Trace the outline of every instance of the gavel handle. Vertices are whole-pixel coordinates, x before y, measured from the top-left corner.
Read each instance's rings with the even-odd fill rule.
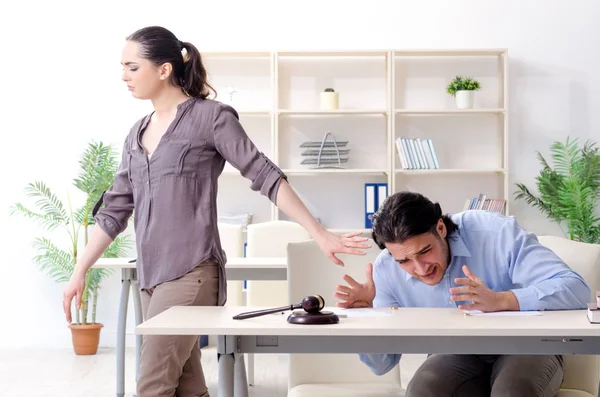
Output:
[[[300,305],[289,305],[271,309],[267,309],[248,312],[243,313],[233,316],[233,319],[244,319],[256,317],[263,315],[275,313],[288,310],[293,310],[303,307]]]

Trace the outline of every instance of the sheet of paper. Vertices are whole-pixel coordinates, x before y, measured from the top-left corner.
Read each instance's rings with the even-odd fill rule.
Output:
[[[349,318],[368,317],[382,317],[389,316],[392,314],[382,311],[378,310],[374,310],[370,308],[353,308],[349,309],[339,308],[335,308],[334,312],[339,315],[345,315]]]
[[[484,312],[477,310],[464,310],[463,312],[470,315],[477,316],[536,316],[543,314],[539,311],[511,311],[489,312]]]

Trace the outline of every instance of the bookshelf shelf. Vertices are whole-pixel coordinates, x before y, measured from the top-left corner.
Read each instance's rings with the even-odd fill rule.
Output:
[[[277,112],[282,115],[306,115],[310,116],[327,115],[387,115],[388,111],[384,109],[375,109],[371,110],[367,109],[352,109],[330,110],[299,110],[281,109]]]
[[[506,49],[417,49],[413,50],[409,49],[397,49],[392,51],[395,56],[433,57],[438,57],[442,56],[447,57],[471,57],[494,56],[501,56],[506,53]]]
[[[505,112],[505,109],[499,108],[488,109],[482,108],[477,108],[475,109],[396,109],[395,112],[397,114],[412,115],[433,115],[438,114],[442,115],[463,114],[501,114]]]
[[[507,172],[503,169],[402,169],[400,170],[395,170],[395,173],[400,174],[418,174],[422,175],[433,174],[484,174],[503,173]]]
[[[388,170],[384,169],[345,169],[325,168],[323,169],[283,169],[283,172],[289,175],[307,175],[328,174],[353,175],[351,174],[376,175],[387,175]]]
[[[272,112],[268,110],[238,110],[238,114],[241,116],[269,116],[273,113]]]
[[[506,200],[505,212],[509,213],[507,50],[503,49],[478,49],[403,49],[373,50],[214,52],[203,53],[211,83],[220,94],[217,98],[237,109],[242,124],[258,147],[289,176],[293,187],[313,214],[328,228],[364,228],[365,183],[386,183],[389,194],[402,190],[418,191],[439,202],[445,212],[463,210],[466,201],[483,195],[490,199]],[[219,211],[228,214],[253,213],[253,223],[288,218],[271,203],[248,189],[249,181],[228,163],[219,182]],[[304,159],[302,142],[321,141],[329,131],[337,142],[347,141],[348,161],[342,168],[315,168],[309,164],[301,164]],[[454,100],[446,91],[446,86],[455,75],[472,76],[481,81],[482,89],[476,93],[475,107],[469,109],[458,109]],[[421,168],[403,165],[397,147],[398,138],[431,143],[435,149],[435,161],[430,157]],[[320,109],[320,94],[326,88],[333,88],[339,95],[339,108],[328,110]]]
[[[354,58],[375,57],[386,57],[389,55],[389,51],[385,50],[358,50],[354,51],[338,50],[326,50],[324,51],[278,51],[275,55],[279,58],[316,58],[314,57],[323,58],[350,57]]]

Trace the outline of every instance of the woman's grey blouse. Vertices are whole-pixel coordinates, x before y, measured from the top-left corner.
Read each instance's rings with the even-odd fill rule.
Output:
[[[249,138],[240,123],[238,113],[230,106],[208,99],[191,98],[178,106],[177,114],[150,158],[141,143],[141,135],[148,124],[151,114],[143,118],[134,125],[124,142],[121,164],[115,176],[114,183],[103,195],[104,205],[95,216],[96,223],[113,239],[126,229],[128,220],[133,212],[136,240],[138,277],[141,288],[149,288],[184,275],[202,262],[215,261],[220,267],[219,305],[224,305],[227,296],[225,270],[226,256],[221,247],[218,230],[217,199],[218,180],[226,161],[230,163],[252,182],[250,188],[261,193],[275,203],[279,184],[282,178],[288,179],[282,170],[263,154]]]

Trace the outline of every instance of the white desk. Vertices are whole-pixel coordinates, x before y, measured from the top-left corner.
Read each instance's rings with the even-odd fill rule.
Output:
[[[136,265],[133,258],[101,258],[94,264],[93,268],[117,269],[121,271],[121,282],[122,280],[118,317],[116,354],[117,358],[117,397],[123,397],[125,393],[125,347],[126,323],[130,290],[133,290],[133,298],[136,326],[142,323],[142,316],[140,292],[137,277]],[[225,267],[228,280],[287,280],[287,257],[256,257],[252,258],[232,257],[228,261]],[[138,377],[142,339],[142,335],[136,335],[136,380]]]
[[[227,307],[173,307],[136,327],[136,334],[216,335],[218,339],[219,369],[219,397],[246,397],[248,393],[244,370],[239,370],[240,362],[243,367],[243,353],[406,353],[519,354],[600,354],[600,325],[590,324],[587,319],[585,310],[544,312],[539,316],[465,316],[459,309],[404,308],[394,311],[387,309],[375,309],[390,316],[362,318],[356,317],[341,318],[339,324],[329,325],[295,325],[287,323],[287,315],[270,315],[242,320],[232,320],[235,314],[262,308]]]

